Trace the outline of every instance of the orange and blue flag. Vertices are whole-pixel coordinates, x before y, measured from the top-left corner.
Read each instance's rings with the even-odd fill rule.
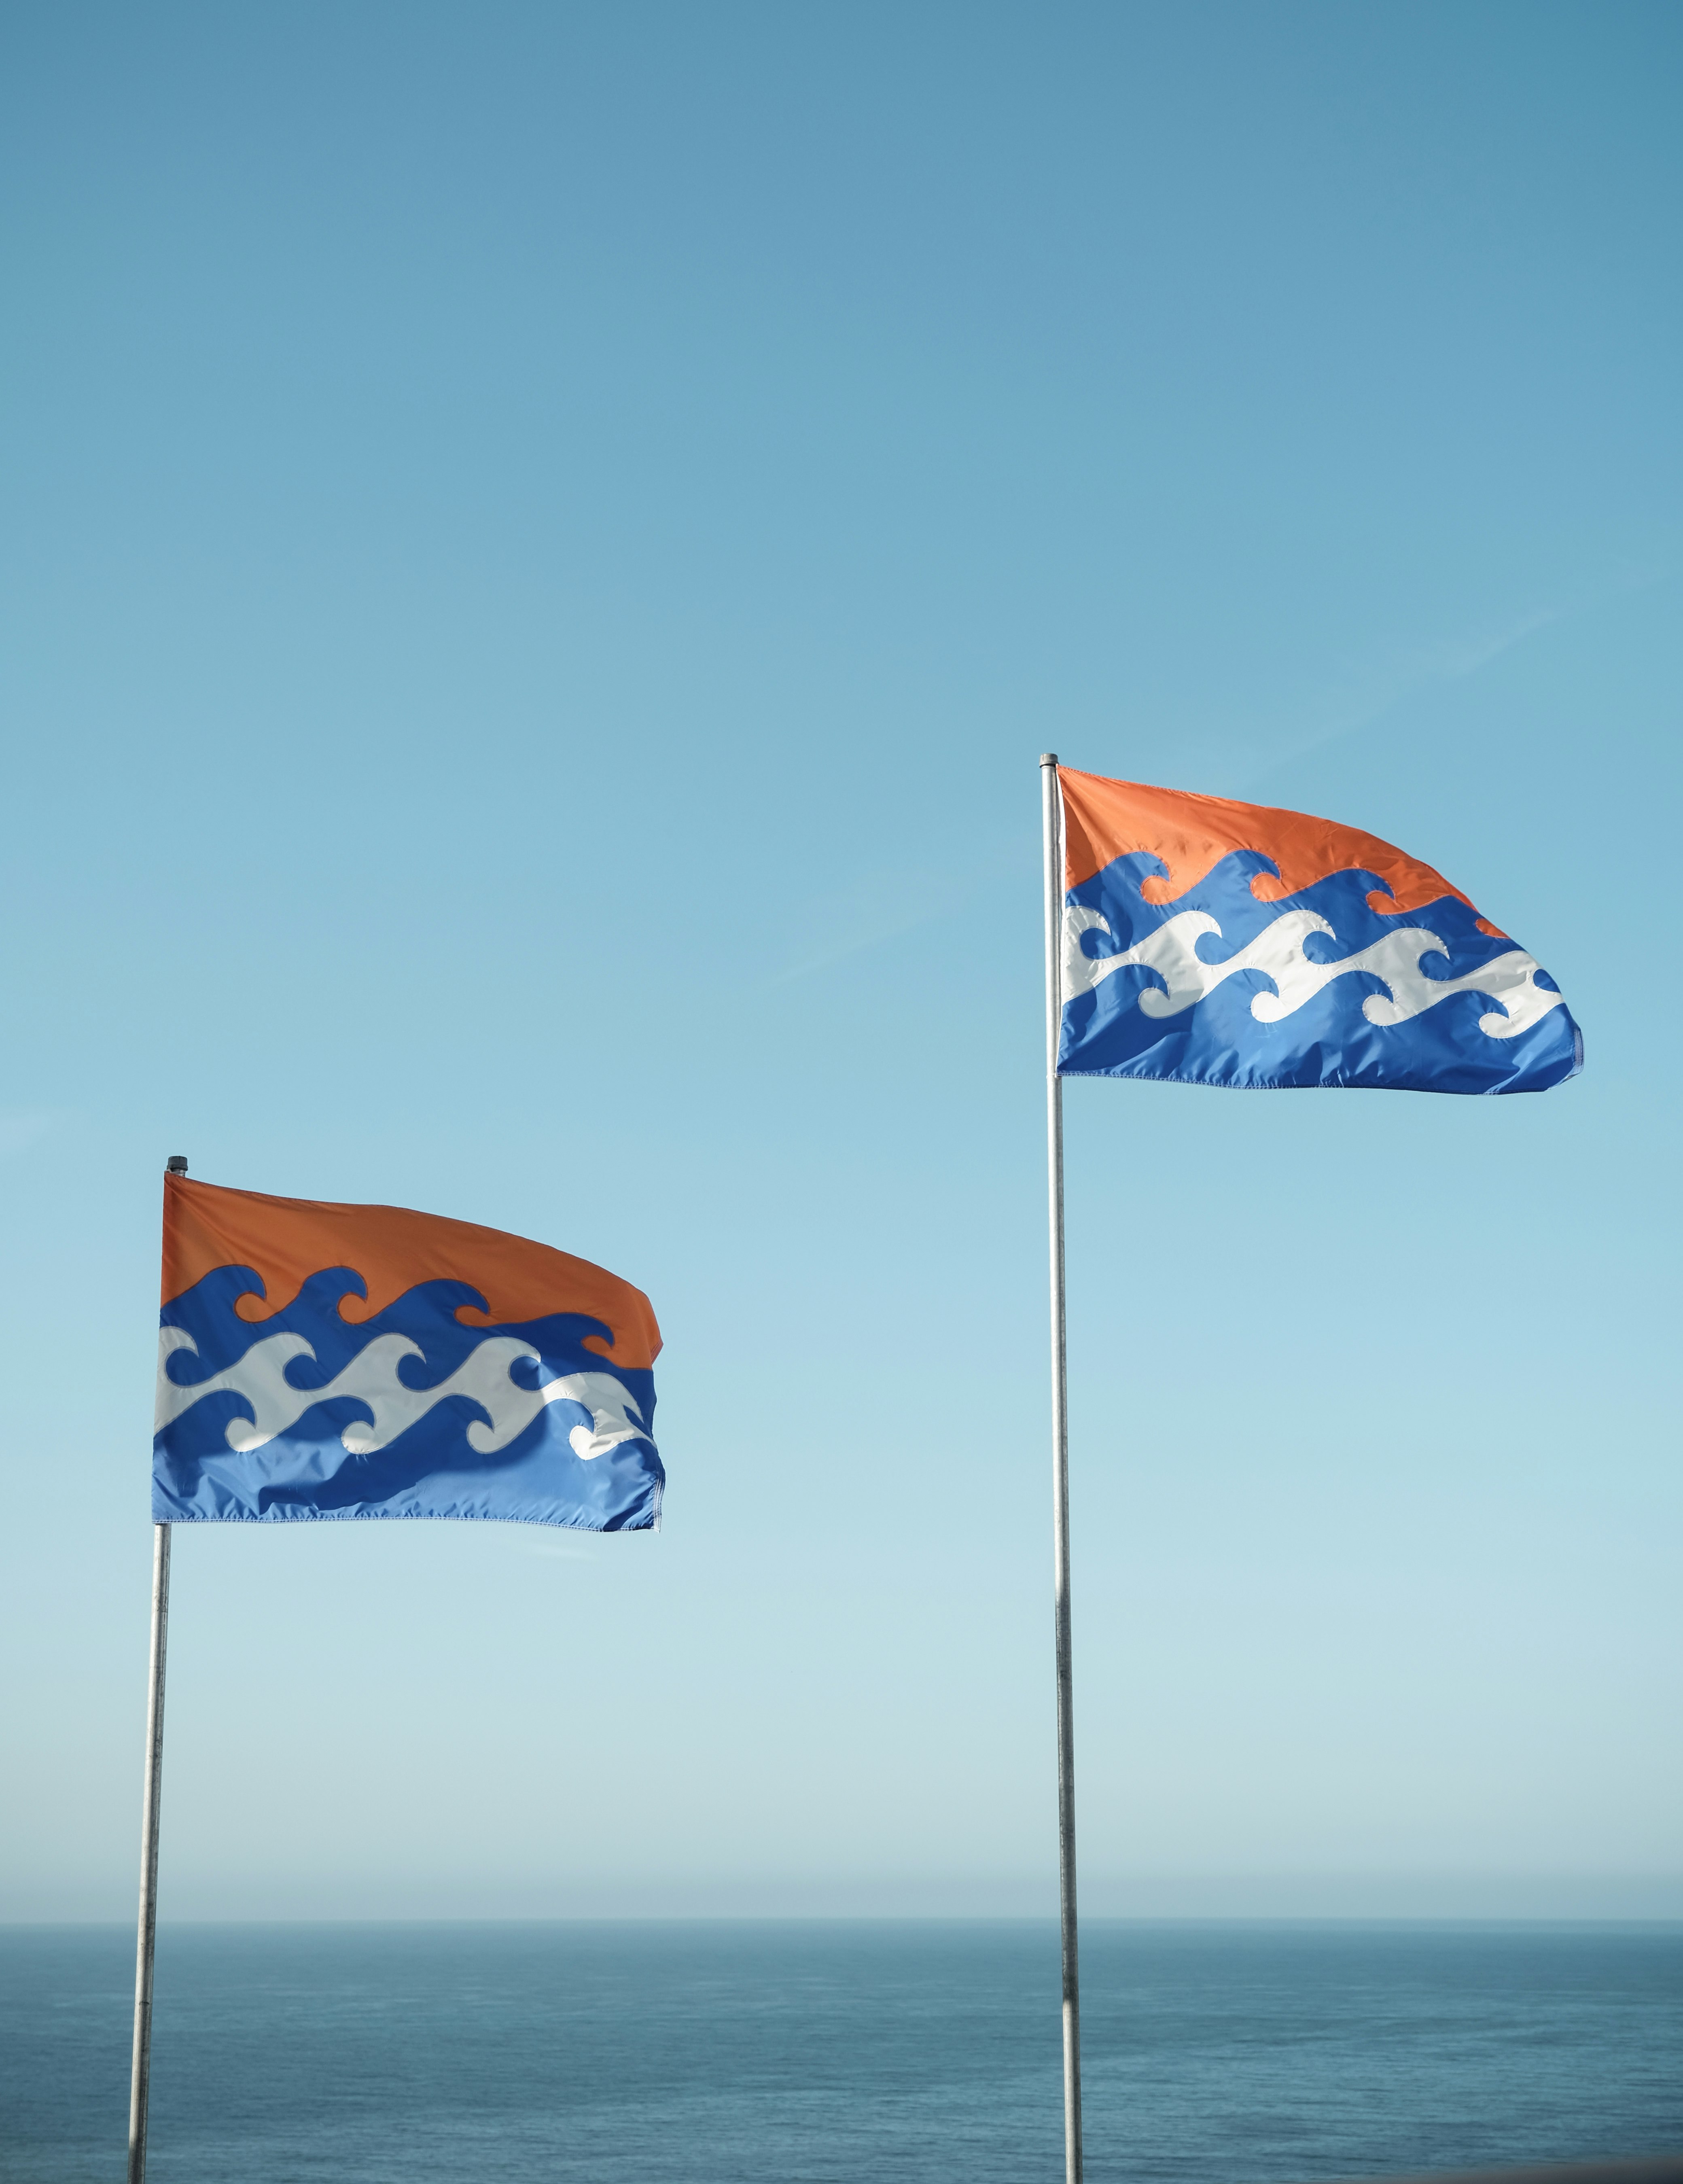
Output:
[[[665,1474],[651,1435],[660,1334],[649,1301],[631,1284],[584,1261],[513,1234],[405,1209],[298,1201],[209,1185],[172,1173],[165,1178],[160,1347],[153,1473],[156,1522],[425,1518],[525,1520],[600,1531],[657,1529]]]
[[[1576,1073],[1582,1065],[1582,1037],[1552,978],[1433,868],[1362,831],[1289,811],[1058,769],[1065,847],[1059,1074],[1130,1077],[1255,1089],[1335,1086],[1484,1095],[1545,1089]]]

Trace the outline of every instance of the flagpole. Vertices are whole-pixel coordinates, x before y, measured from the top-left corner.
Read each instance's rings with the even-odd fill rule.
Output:
[[[1066,2184],[1083,2184],[1075,1835],[1067,1404],[1065,1271],[1062,1083],[1056,1070],[1062,1017],[1061,973],[1062,886],[1061,808],[1056,755],[1041,755],[1045,905],[1049,1190],[1054,1493],[1054,1557]]]
[[[164,1692],[172,1526],[161,1523],[154,1524],[147,1742],[144,1771],[142,1856],[128,2150],[127,2184],[144,2184],[148,2128]],[[187,1161],[177,1155],[168,1162],[169,1173],[185,1173]]]

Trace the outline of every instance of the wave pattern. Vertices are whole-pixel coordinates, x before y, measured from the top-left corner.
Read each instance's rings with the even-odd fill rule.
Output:
[[[1144,985],[1136,1000],[1146,1016],[1163,1019],[1197,1005],[1225,980],[1243,971],[1259,971],[1274,988],[1253,993],[1250,1012],[1258,1022],[1275,1023],[1302,1007],[1335,978],[1365,972],[1384,982],[1387,994],[1368,993],[1360,1006],[1369,1023],[1397,1024],[1459,993],[1478,993],[1502,1005],[1480,1017],[1480,1030],[1491,1038],[1512,1038],[1563,1004],[1563,995],[1535,983],[1541,967],[1526,953],[1514,949],[1457,978],[1434,978],[1420,968],[1426,955],[1447,955],[1437,933],[1418,926],[1396,929],[1362,950],[1333,961],[1311,961],[1303,944],[1311,933],[1337,939],[1329,922],[1312,912],[1296,910],[1275,919],[1256,938],[1226,958],[1210,962],[1196,954],[1197,943],[1206,936],[1221,939],[1221,927],[1207,912],[1179,912],[1134,947],[1098,958],[1085,954],[1081,943],[1089,932],[1115,939],[1106,920],[1095,910],[1073,905],[1064,911],[1065,995],[1089,992],[1118,970],[1142,966],[1164,979],[1163,988]]]
[[[664,1474],[649,1431],[655,1401],[651,1373],[613,1363],[602,1323],[569,1314],[504,1328],[464,1328],[455,1312],[483,1302],[467,1284],[442,1280],[419,1284],[371,1320],[350,1324],[337,1307],[364,1288],[352,1269],[329,1269],[310,1278],[292,1306],[255,1328],[237,1318],[234,1303],[250,1286],[249,1269],[221,1267],[165,1308],[161,1331],[154,1466],[154,1513],[162,1521],[192,1517],[504,1516],[594,1529],[649,1528],[656,1521]]]
[[[426,1362],[420,1345],[406,1336],[387,1333],[375,1339],[326,1385],[300,1388],[287,1375],[292,1362],[316,1356],[308,1340],[296,1332],[268,1336],[254,1343],[238,1363],[200,1382],[184,1384],[168,1377],[168,1359],[197,1346],[185,1329],[161,1329],[156,1429],[161,1432],[209,1395],[233,1394],[251,1410],[249,1420],[236,1416],[224,1428],[227,1446],[240,1453],[251,1452],[284,1434],[315,1405],[347,1400],[370,1410],[371,1424],[347,1425],[338,1437],[348,1454],[365,1455],[383,1449],[444,1400],[460,1396],[488,1415],[466,1425],[467,1442],[478,1453],[504,1449],[550,1403],[563,1402],[586,1412],[590,1422],[571,1428],[568,1442],[582,1461],[590,1460],[647,1431],[623,1384],[601,1372],[563,1375],[529,1389],[512,1379],[510,1368],[518,1361],[538,1366],[541,1356],[529,1344],[505,1335],[482,1340],[455,1371],[433,1384],[413,1387],[400,1377],[399,1366],[408,1357]]]
[[[1059,1068],[1065,1073],[1129,1074],[1241,1085],[1363,1084],[1385,1088],[1482,1092],[1542,1089],[1574,1072],[1581,1061],[1581,1041],[1560,994],[1533,957],[1482,928],[1465,900],[1449,894],[1402,925],[1374,906],[1372,874],[1341,872],[1305,889],[1285,907],[1257,902],[1249,883],[1267,861],[1246,851],[1224,857],[1200,886],[1168,911],[1145,900],[1143,890],[1158,861],[1142,855],[1121,858],[1068,894],[1063,922],[1064,1028]]]

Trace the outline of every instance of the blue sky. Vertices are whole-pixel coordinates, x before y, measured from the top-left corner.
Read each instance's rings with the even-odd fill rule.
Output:
[[[1675,1370],[1677,1033],[1668,964],[1682,693],[1677,11],[1651,6],[192,7],[14,10],[3,31],[4,1080],[0,1088],[8,1532],[0,1917],[129,1916],[137,1854],[159,1171],[181,1150],[204,1179],[300,1195],[396,1201],[512,1228],[601,1261],[649,1290],[666,1329],[659,1424],[672,1485],[659,1539],[568,1540],[509,1527],[368,1527],[178,1535],[161,1882],[164,1917],[678,1911],[1050,1911],[1055,1901],[1037,759],[1328,813],[1438,865],[1557,976],[1586,1034],[1585,1075],[1541,1100],[1251,1096],[1083,1082],[1067,1095],[1078,1749],[1084,1899],[1090,1911],[1683,1913]]]

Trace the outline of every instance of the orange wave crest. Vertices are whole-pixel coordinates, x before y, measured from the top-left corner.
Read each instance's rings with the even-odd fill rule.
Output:
[[[1243,849],[1264,855],[1278,866],[1278,876],[1259,873],[1251,882],[1252,895],[1262,902],[1281,900],[1335,872],[1354,869],[1371,872],[1383,884],[1368,894],[1368,907],[1379,915],[1402,914],[1452,894],[1474,908],[1468,898],[1430,866],[1365,832],[1290,811],[1112,779],[1059,767],[1065,815],[1066,890],[1078,886],[1118,857],[1144,851],[1162,861],[1168,873],[1146,878],[1140,890],[1144,901],[1159,906],[1176,900],[1198,884],[1223,856]],[[1479,929],[1499,938],[1502,930],[1480,916]]]
[[[624,1366],[651,1367],[662,1345],[653,1308],[641,1290],[600,1268],[543,1244],[471,1223],[397,1207],[300,1201],[215,1186],[169,1173],[164,1183],[162,1297],[166,1305],[215,1269],[229,1265],[252,1268],[261,1279],[264,1294],[247,1291],[234,1309],[248,1323],[259,1323],[293,1302],[309,1276],[329,1268],[350,1268],[365,1283],[366,1298],[345,1295],[337,1308],[347,1323],[362,1323],[417,1284],[443,1279],[466,1283],[486,1298],[486,1309],[463,1305],[454,1316],[465,1326],[516,1323],[554,1313],[576,1313],[602,1320],[613,1332],[612,1349],[593,1335],[586,1344]]]

